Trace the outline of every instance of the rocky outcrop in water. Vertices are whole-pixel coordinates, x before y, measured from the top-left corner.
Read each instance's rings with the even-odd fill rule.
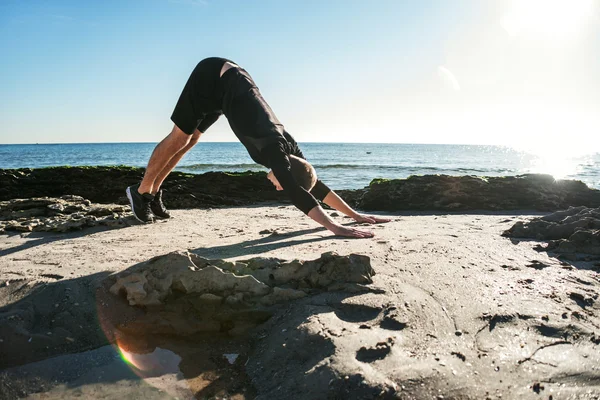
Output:
[[[573,206],[600,207],[600,191],[589,188],[581,181],[565,180],[556,181],[550,175],[529,175],[498,177],[452,176],[438,175],[412,176],[406,179],[375,180],[365,189],[336,191],[354,208],[371,211],[408,211],[529,210],[554,211]],[[49,196],[78,195],[97,203],[127,204],[125,188],[141,181],[144,170],[140,168],[122,167],[55,167],[37,169],[0,170],[0,201],[18,198],[28,198]],[[275,190],[263,172],[248,172],[242,173],[211,172],[198,175],[172,172],[163,185],[165,203],[171,209],[202,208],[225,206],[242,206],[268,201],[288,201],[284,194]]]
[[[527,175],[498,177],[452,176],[440,175],[412,176],[406,179],[384,180],[375,180],[354,200],[354,205],[363,210],[386,211],[427,210],[452,211],[481,210],[534,210],[547,211],[563,209],[572,206],[600,207],[600,191],[588,188],[585,184],[579,181],[565,180],[555,181],[551,175]]]
[[[154,258],[125,272],[109,278],[104,285],[112,295],[125,297],[129,306],[141,307],[146,311],[132,318],[127,310],[119,315],[129,315],[125,320],[115,319],[113,313],[126,304],[112,301],[113,305],[106,311],[113,316],[103,318],[120,331],[130,334],[165,334],[185,336],[201,332],[226,332],[238,334],[267,320],[272,314],[272,306],[299,299],[325,291],[366,292],[374,274],[369,257],[358,255],[340,256],[334,253],[326,253],[316,260],[287,262],[271,258],[258,258],[233,262],[206,259],[190,253],[177,252]]]
[[[600,208],[570,207],[569,209],[560,211],[524,222],[520,221],[516,223],[508,230],[504,232],[503,236],[515,238],[526,238],[544,241],[549,241],[547,246],[541,249],[559,254],[564,258],[574,260],[596,258],[600,258]]]
[[[120,166],[110,167],[59,167],[31,169],[0,170],[0,201],[19,198],[48,197],[59,197],[65,195],[78,195],[96,203],[105,203],[128,204],[125,192],[126,187],[140,182],[145,169]],[[266,172],[227,173],[223,172],[210,172],[198,175],[181,173],[174,170],[163,184],[165,204],[174,209],[245,205],[268,201],[284,200],[286,196],[276,191],[266,177]]]
[[[89,227],[98,226],[120,227],[126,225],[131,213],[128,206],[112,204],[94,204],[80,196],[66,195],[59,198],[51,198],[47,197],[26,199],[18,199],[6,201],[0,201],[0,233],[7,231],[36,232],[63,232],[79,230]]]

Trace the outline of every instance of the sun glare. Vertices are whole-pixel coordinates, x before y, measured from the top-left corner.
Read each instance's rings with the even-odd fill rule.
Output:
[[[531,172],[536,173],[540,173],[552,175],[556,180],[565,179],[577,173],[578,165],[577,161],[574,157],[568,156],[562,154],[558,155],[546,154],[540,154],[532,161]]]
[[[501,21],[503,28],[512,36],[524,35],[555,39],[562,38],[576,34],[581,30],[583,25],[591,15],[594,7],[594,0],[511,0],[508,12]]]
[[[581,163],[592,156],[587,148],[577,146],[573,143],[569,145],[565,143],[547,142],[539,141],[534,145],[518,147],[513,145],[514,149],[528,154],[532,156],[528,170],[528,172],[552,175],[556,180],[571,178],[579,173]]]

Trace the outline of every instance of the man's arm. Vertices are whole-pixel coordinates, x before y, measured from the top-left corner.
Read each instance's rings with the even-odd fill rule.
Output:
[[[354,219],[358,222],[377,223],[389,222],[391,219],[382,218],[358,213],[354,210],[340,197],[332,190],[325,185],[322,181],[318,180],[311,192],[314,197],[333,208],[349,217]]]
[[[315,185],[310,192],[315,198],[323,202],[333,208],[356,220],[357,222],[378,223],[389,222],[391,219],[382,218],[368,215],[360,214],[355,211],[342,199],[332,190],[324,184],[321,180],[317,180]],[[291,154],[302,159],[306,159],[299,147],[297,143],[289,133],[285,130],[284,135],[285,138],[291,146],[292,153]]]
[[[369,238],[374,236],[373,232],[363,231],[355,228],[342,226],[331,219],[324,211],[319,205],[318,205],[309,211],[307,215],[316,222],[320,224],[332,232],[336,235],[343,236],[359,238]]]
[[[315,221],[337,235],[360,238],[372,237],[374,233],[358,230],[359,229],[345,227],[332,220],[323,210],[313,196],[296,182],[291,172],[291,166],[288,156],[275,144],[264,150],[268,158],[270,166],[275,176],[286,193],[294,205]]]

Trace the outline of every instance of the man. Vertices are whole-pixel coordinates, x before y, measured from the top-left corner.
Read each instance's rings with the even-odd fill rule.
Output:
[[[313,168],[305,159],[296,142],[286,131],[262,96],[253,80],[246,71],[230,60],[215,57],[202,60],[193,71],[182,92],[171,118],[175,125],[170,134],[157,145],[150,159],[143,179],[140,184],[128,187],[126,191],[136,218],[143,222],[153,222],[153,215],[159,218],[170,218],[169,214],[162,201],[161,184],[181,159],[197,142],[200,137],[222,114],[226,116],[231,127],[254,161],[271,169],[268,177],[278,190],[284,190],[294,205],[314,220],[337,235],[360,238],[373,237],[371,232],[343,226],[332,220],[319,205],[318,199],[359,222],[376,223],[390,220],[357,213],[330,189],[317,179]]]

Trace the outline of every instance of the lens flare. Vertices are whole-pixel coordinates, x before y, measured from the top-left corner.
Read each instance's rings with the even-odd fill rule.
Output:
[[[457,79],[453,73],[447,68],[443,66],[438,66],[438,75],[442,80],[446,86],[453,90],[457,92],[460,91],[460,85]]]
[[[138,376],[145,378],[152,376],[159,376],[169,374],[176,374],[180,373],[179,364],[182,358],[171,351],[159,348],[158,347],[147,353],[142,353],[130,350],[122,341],[118,341],[116,345],[121,358],[125,363],[131,367]]]
[[[117,328],[119,319],[123,313],[123,308],[117,305],[122,300],[106,291],[97,291],[96,301],[98,322],[107,338],[113,345],[115,351],[123,362],[144,384],[155,388],[176,398],[185,399],[194,399],[193,394],[179,366],[183,358],[172,351],[151,345],[145,338],[128,335]],[[137,311],[133,309],[126,309],[134,315]]]
[[[142,346],[138,348],[138,343],[126,342],[119,340],[115,346],[122,360],[136,375],[142,379],[144,383],[172,396],[181,399],[193,399],[194,396],[187,381],[179,367],[182,358],[178,355],[171,351],[157,347],[155,348],[146,348],[142,340]]]

